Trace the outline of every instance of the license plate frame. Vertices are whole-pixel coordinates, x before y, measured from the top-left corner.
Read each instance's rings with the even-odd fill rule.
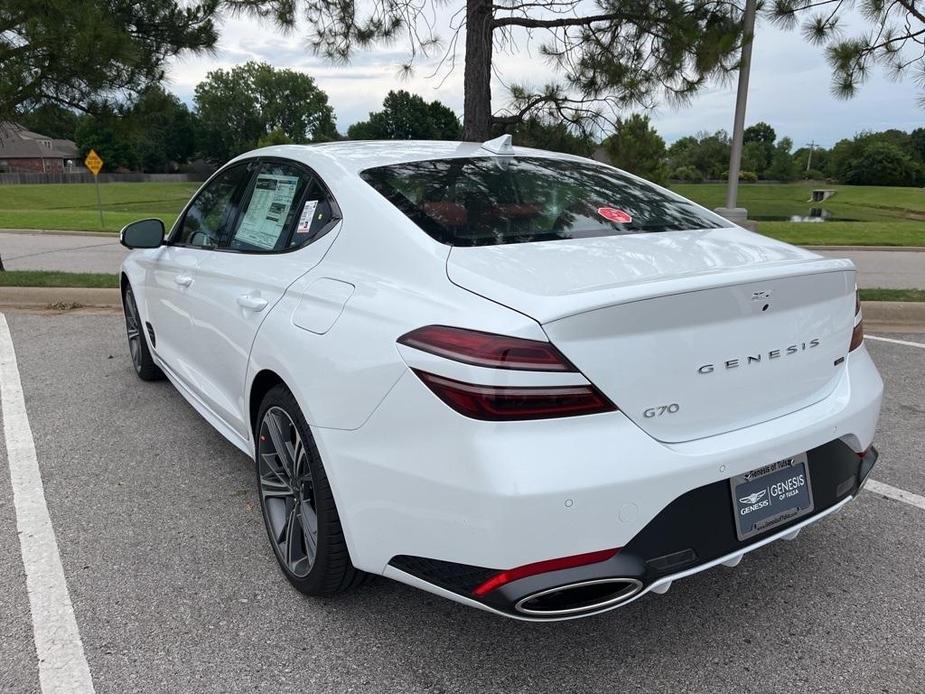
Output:
[[[738,539],[743,541],[813,512],[814,504],[807,453],[801,453],[729,478],[733,510],[733,519]]]

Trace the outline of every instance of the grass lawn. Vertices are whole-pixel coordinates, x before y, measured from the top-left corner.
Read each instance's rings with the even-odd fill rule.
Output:
[[[51,271],[35,271],[21,270],[19,271],[6,271],[0,272],[0,286],[37,287],[119,288],[119,276],[115,274],[101,273],[78,273]]]
[[[146,217],[161,217],[169,229],[182,207],[201,184],[195,183],[102,183],[100,187],[104,224],[100,227],[96,203],[95,184],[0,185],[0,228],[109,231],[117,231],[129,222]]]
[[[738,205],[747,209],[750,217],[759,220],[769,217],[781,217],[785,219],[793,215],[808,215],[811,207],[826,209],[836,219],[855,221],[906,221],[919,222],[925,228],[925,190],[919,188],[901,187],[849,186],[821,184],[795,183],[791,184],[741,184],[738,189]],[[677,184],[670,186],[673,190],[711,209],[724,205],[725,184]],[[836,190],[835,195],[821,203],[810,203],[811,191],[818,188]]]
[[[758,222],[758,232],[786,242],[801,245],[887,246],[925,246],[925,222],[899,221],[874,221],[870,222],[834,222],[812,223],[774,222]]]
[[[925,190],[917,188],[796,184],[742,184],[739,188],[738,204],[748,209],[750,218],[758,219],[758,232],[788,242],[803,245],[852,245],[925,246]],[[724,184],[672,185],[673,190],[711,209],[724,204],[725,188]],[[821,223],[806,223],[783,221],[761,221],[762,217],[786,217],[808,214],[811,207],[820,207],[830,212],[835,220]],[[811,191],[816,188],[832,189],[837,193],[824,203],[810,203]]]
[[[129,222],[146,217],[161,217],[169,229],[181,208],[198,187],[198,183],[105,183],[100,186],[105,225],[99,227],[94,184],[24,185],[0,186],[0,228],[96,230],[116,231]],[[780,221],[759,221],[759,232],[792,243],[807,245],[908,245],[925,246],[925,190],[912,188],[824,185],[837,191],[835,196],[819,204],[836,218],[861,221],[830,221],[817,224]],[[742,184],[739,189],[739,204],[745,206],[753,217],[789,217],[795,214],[809,214],[811,189],[819,186],[803,183],[789,184]],[[722,205],[726,188],[723,184],[676,184],[674,190],[710,208]]]
[[[862,301],[895,301],[918,302],[925,302],[925,290],[921,289],[884,289],[877,288],[873,289],[861,289],[860,294]]]

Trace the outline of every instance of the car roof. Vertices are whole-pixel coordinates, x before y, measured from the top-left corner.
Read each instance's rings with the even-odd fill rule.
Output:
[[[485,156],[501,156],[483,148],[481,143],[450,141],[391,140],[387,141],[343,141],[304,145],[286,145],[274,146],[251,151],[239,156],[235,160],[266,156],[282,157],[302,162],[316,169],[323,177],[327,174],[356,174],[369,168],[423,160]],[[512,156],[532,156],[568,160],[589,161],[581,157],[531,148],[513,147]]]

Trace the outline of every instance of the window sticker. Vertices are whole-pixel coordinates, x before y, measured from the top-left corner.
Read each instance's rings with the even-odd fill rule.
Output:
[[[297,176],[262,174],[258,175],[251,199],[243,219],[233,240],[267,250],[275,248],[284,227],[294,200],[299,180]]]
[[[305,202],[301,213],[296,231],[296,233],[303,234],[309,233],[313,220],[314,214],[318,204],[318,200],[310,200]]]
[[[596,209],[599,215],[612,222],[623,224],[627,224],[632,222],[632,216],[626,212],[620,209],[611,207],[600,207]]]

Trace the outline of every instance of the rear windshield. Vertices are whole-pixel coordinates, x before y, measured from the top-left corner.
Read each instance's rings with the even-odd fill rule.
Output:
[[[455,246],[478,246],[723,227],[729,225],[721,218],[645,183],[599,164],[531,157],[480,157],[422,161],[372,168],[361,173],[361,177],[434,239]]]

